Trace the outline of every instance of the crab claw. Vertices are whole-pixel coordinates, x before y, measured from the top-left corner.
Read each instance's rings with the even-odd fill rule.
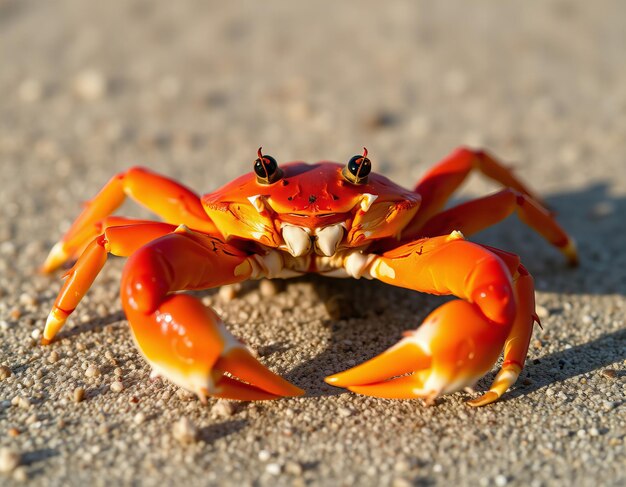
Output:
[[[182,294],[168,296],[152,313],[145,313],[134,303],[124,300],[124,305],[137,346],[156,372],[177,385],[193,392],[203,401],[209,396],[250,401],[273,399],[288,396],[300,396],[305,392],[270,371],[255,359],[249,350],[229,333],[216,313],[191,296]]]
[[[326,382],[332,385],[347,388],[355,393],[384,398],[423,398],[428,404],[440,395],[461,390],[476,383],[494,364],[503,348],[509,327],[492,322],[483,315],[477,305],[459,300],[446,303],[431,313],[416,331],[407,332],[403,340],[378,356],[360,365],[346,371],[327,377]]]

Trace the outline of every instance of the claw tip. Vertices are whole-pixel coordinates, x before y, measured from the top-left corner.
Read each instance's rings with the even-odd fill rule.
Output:
[[[487,405],[494,402],[499,399],[499,395],[495,392],[489,391],[477,398],[466,402],[467,404],[473,407],[478,407],[482,406]]]

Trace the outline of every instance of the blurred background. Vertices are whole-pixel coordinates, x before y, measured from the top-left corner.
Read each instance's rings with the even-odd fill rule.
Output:
[[[532,389],[539,408],[545,403],[544,388],[557,382],[570,398],[589,387],[588,397],[570,409],[557,401],[544,418],[569,417],[566,432],[603,422],[604,409],[587,411],[597,386],[581,386],[574,377],[584,374],[592,384],[595,369],[623,361],[622,304],[626,288],[623,215],[626,210],[626,2],[618,0],[577,1],[559,0],[444,2],[410,1],[168,1],[0,0],[0,307],[6,332],[2,345],[5,356],[40,358],[38,348],[24,349],[13,337],[25,340],[42,321],[58,288],[56,280],[34,275],[46,252],[77,215],[80,202],[92,197],[113,174],[138,163],[178,179],[201,193],[208,192],[251,169],[259,145],[280,162],[330,160],[344,162],[367,145],[375,170],[411,188],[427,168],[462,144],[485,148],[518,167],[518,174],[559,212],[559,219],[580,243],[582,270],[565,271],[559,254],[514,219],[483,235],[484,240],[521,254],[537,278],[539,303],[551,312],[544,346],[556,347]],[[468,413],[455,395],[446,406],[424,411],[446,450],[431,445],[432,432],[388,428],[384,459],[363,454],[361,467],[346,450],[332,449],[333,440],[303,433],[302,470],[310,481],[387,485],[399,477],[396,487],[440,480],[502,485],[515,478],[523,485],[550,485],[554,478],[569,479],[571,485],[590,485],[602,477],[611,486],[619,465],[605,440],[561,447],[562,460],[542,463],[549,456],[540,446],[562,437],[549,420],[534,419],[533,437],[507,458],[501,455],[523,426],[512,419],[530,414],[510,411],[511,403],[499,403],[494,410]],[[249,470],[263,469],[249,445],[259,441],[296,442],[274,437],[275,405],[245,419],[246,427],[218,430],[207,443],[221,452],[237,444]],[[335,417],[336,400],[413,424],[417,407],[363,400],[352,395],[332,396],[329,391],[296,404],[303,411]],[[121,263],[114,260],[105,272],[104,294],[85,300],[84,313],[101,318],[120,311],[116,296]],[[301,367],[292,378],[308,389],[307,375],[320,382],[324,363],[304,365],[327,345],[309,351],[309,343],[283,331],[296,354],[284,368]],[[69,461],[82,445],[51,447],[55,457],[31,456],[34,465],[54,466],[66,481],[75,465],[91,465],[82,457]],[[370,327],[349,339],[374,343],[377,352],[395,340],[405,325],[400,323],[378,343],[379,320],[374,313]],[[26,325],[9,315],[25,294],[39,296]],[[186,411],[205,424],[216,423],[196,402],[170,405],[177,416]],[[380,451],[381,443],[359,437],[360,425],[348,423],[342,431],[368,452]],[[461,194],[480,195],[494,188],[475,175]],[[468,427],[467,413],[478,420],[469,442],[456,443],[456,434]],[[410,466],[378,483],[394,456]],[[120,326],[118,343],[140,365],[124,326]],[[156,465],[173,467],[167,450],[151,445]],[[361,360],[369,353],[337,350],[338,361]],[[407,304],[396,313],[418,313],[398,290],[388,298]],[[107,445],[99,459],[110,467],[116,458]],[[88,407],[107,409],[111,398],[105,395]],[[130,455],[136,472],[155,472]],[[367,295],[382,295],[376,285],[357,288]],[[249,336],[273,336],[254,323]],[[264,360],[272,364],[291,352],[282,352]],[[73,431],[81,441],[91,435],[87,429]],[[58,394],[54,380],[46,388],[51,398]],[[304,323],[321,337],[326,328]],[[45,429],[51,439],[68,433]],[[104,345],[97,345],[89,357],[104,353]],[[110,413],[121,425],[133,420]],[[612,435],[623,449],[623,431]],[[470,457],[479,442],[482,459]],[[549,348],[530,350],[543,359]],[[169,428],[163,419],[150,428]],[[559,351],[576,344],[576,354]],[[563,360],[575,367],[561,373]],[[16,388],[7,385],[6,397],[10,399]],[[92,340],[91,332],[73,339]],[[617,388],[603,392],[608,401]],[[18,412],[7,416],[19,424]],[[498,432],[487,432],[497,420]],[[428,300],[420,313],[433,307]],[[223,467],[237,472],[235,463]]]

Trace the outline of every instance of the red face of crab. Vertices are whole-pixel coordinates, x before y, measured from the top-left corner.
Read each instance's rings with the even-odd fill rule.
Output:
[[[283,248],[296,256],[304,254],[313,249],[320,255],[333,255],[339,247],[354,247],[362,245],[371,240],[397,235],[415,213],[419,203],[419,196],[395,184],[384,177],[364,170],[364,166],[360,166],[354,157],[351,161],[351,169],[358,174],[355,178],[348,165],[344,166],[330,162],[319,162],[311,165],[300,162],[284,164],[269,175],[267,168],[273,171],[273,164],[255,167],[255,173],[244,175],[215,192],[205,195],[202,200],[206,210],[226,239],[233,236],[257,241],[267,246]]]

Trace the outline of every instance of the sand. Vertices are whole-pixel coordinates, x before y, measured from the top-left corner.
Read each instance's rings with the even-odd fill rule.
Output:
[[[624,399],[626,260],[626,136],[625,3],[617,1],[581,2],[408,2],[188,2],[47,2],[0,0],[0,181],[0,471],[1,485],[327,485],[392,486],[431,485],[624,486]],[[463,403],[474,395],[463,392],[443,397],[432,408],[415,401],[378,400],[327,386],[322,377],[366,360],[397,341],[404,330],[413,328],[443,300],[370,282],[302,277],[276,288],[256,282],[245,285],[234,300],[214,289],[200,295],[220,312],[233,332],[257,350],[262,362],[308,392],[301,398],[251,404],[211,400],[207,406],[163,380],[150,380],[149,368],[134,348],[118,297],[123,259],[111,260],[56,342],[42,349],[37,340],[60,285],[60,278],[36,273],[48,250],[76,216],[81,202],[92,197],[113,174],[138,163],[176,178],[205,193],[250,170],[258,146],[279,160],[346,160],[366,145],[376,170],[410,187],[428,167],[462,144],[486,148],[517,167],[518,174],[542,195],[580,246],[581,266],[567,269],[561,255],[513,217],[475,239],[518,253],[535,277],[543,329],[535,329],[526,366],[518,383],[496,404],[474,410]],[[474,175],[458,198],[484,195],[496,188]],[[122,209],[125,215],[149,215],[130,203]],[[477,385],[486,389],[493,372]]]

